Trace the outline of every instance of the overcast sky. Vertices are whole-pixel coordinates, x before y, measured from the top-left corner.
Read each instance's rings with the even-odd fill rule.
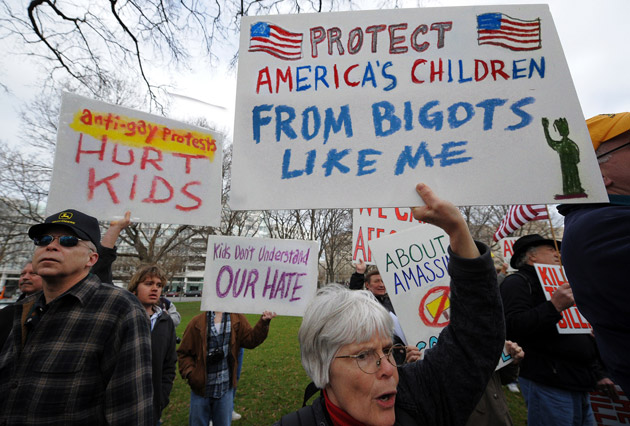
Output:
[[[630,111],[630,52],[628,48],[630,37],[630,0],[552,0],[548,2],[563,47],[585,118],[601,113]],[[172,81],[180,85],[172,91],[181,95],[179,113],[184,113],[187,105],[202,106],[211,122],[218,123],[219,130],[231,132],[236,85],[236,74],[223,68],[197,70],[196,74],[173,75]],[[0,66],[0,80],[12,90],[9,95],[3,94],[0,99],[0,126],[4,130],[0,139],[6,142],[14,141],[19,128],[16,107],[36,95],[38,86],[37,76],[24,61],[5,59]],[[419,4],[432,7],[469,5],[543,3],[539,1],[517,0],[488,1],[442,0],[422,0],[405,2],[404,7],[413,7]],[[0,44],[3,50],[12,51],[14,47]],[[195,98],[202,102],[188,101],[185,97]],[[219,106],[213,107],[206,104]]]

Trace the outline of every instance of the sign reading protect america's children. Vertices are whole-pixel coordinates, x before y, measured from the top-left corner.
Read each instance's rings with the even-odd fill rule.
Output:
[[[415,183],[425,182],[457,205],[594,202],[607,200],[584,119],[548,6],[544,5],[425,8],[313,14],[243,17],[240,44],[232,179],[231,208],[241,209],[400,207],[418,205]]]
[[[68,208],[74,208],[103,220],[114,219],[130,209],[134,221],[214,226],[220,225],[222,176],[222,143],[218,133],[165,118],[89,99],[64,92],[62,100],[53,173],[47,205],[47,215]]]
[[[266,310],[275,312],[280,315],[302,316],[309,302],[314,298],[317,288],[319,243],[315,241],[217,236],[209,236],[203,287],[201,309],[245,313],[261,313]]]

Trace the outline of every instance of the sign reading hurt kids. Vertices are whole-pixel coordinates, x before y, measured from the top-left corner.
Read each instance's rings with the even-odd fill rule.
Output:
[[[280,315],[302,316],[308,304],[314,296],[317,289],[319,243],[314,241],[214,236],[209,236],[201,309],[245,313],[261,313],[266,310],[275,312]]]
[[[372,241],[370,245],[374,260],[385,285],[408,344],[416,346],[421,350],[432,348],[438,341],[440,331],[449,324],[451,316],[450,303],[450,277],[448,273],[449,254],[448,249],[450,242],[448,235],[441,229],[429,224],[422,224]],[[514,361],[505,348],[497,364],[497,370]]]
[[[584,120],[548,5],[516,5],[405,9],[353,12],[243,17],[240,44],[232,179],[231,208],[256,209],[395,207],[418,205],[415,183],[422,181],[440,190],[440,195],[458,205],[603,201],[607,199]]]
[[[535,269],[547,301],[551,300],[552,294],[562,285],[568,283],[565,272],[563,267],[559,265],[534,264]],[[579,311],[576,305],[562,311],[562,319],[556,324],[559,334],[591,334],[592,327]]]
[[[64,92],[62,100],[53,173],[47,207],[47,215],[68,208],[74,208],[104,220],[116,218],[127,210],[131,210],[134,221],[216,226],[220,224],[222,177],[222,144],[219,135],[208,129],[204,129],[161,117],[89,99]]]

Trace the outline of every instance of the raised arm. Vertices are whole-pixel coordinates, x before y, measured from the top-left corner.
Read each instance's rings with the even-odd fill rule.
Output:
[[[131,223],[130,216],[131,215],[130,211],[126,211],[124,216],[122,219],[111,221],[109,227],[103,236],[101,240],[101,245],[104,247],[113,249],[119,236],[123,229],[127,227]]]
[[[416,190],[425,203],[425,206],[416,207],[412,209],[414,218],[432,224],[441,228],[449,235],[451,250],[460,257],[470,259],[479,257],[480,253],[469,231],[465,221],[459,210],[450,202],[443,200],[436,196],[432,190],[425,184],[420,183],[416,185]]]
[[[99,258],[96,264],[92,267],[91,272],[99,277],[100,281],[106,283],[113,283],[112,265],[117,257],[115,244],[122,230],[130,224],[130,211],[127,211],[123,219],[117,220],[110,222],[110,226],[101,239],[101,243],[98,249]]]

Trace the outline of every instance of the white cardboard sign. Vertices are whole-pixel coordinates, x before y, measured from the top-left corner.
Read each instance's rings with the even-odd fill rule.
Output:
[[[481,205],[604,202],[607,198],[582,112],[548,5],[468,6],[246,17],[242,19],[236,104],[231,206],[236,209],[345,208],[413,206],[419,204],[414,184],[424,182],[457,205]]]
[[[353,210],[353,262],[363,259],[368,264],[374,264],[369,246],[370,241],[396,232],[416,226],[424,222],[414,219],[410,208],[362,208]]]
[[[431,348],[437,341],[440,331],[450,322],[450,277],[447,272],[449,258],[447,250],[450,238],[439,228],[431,225],[423,224],[370,242],[373,258],[378,268],[409,345],[417,346],[421,350]]]
[[[440,228],[427,224],[423,224],[369,242],[377,266],[395,310],[408,344],[423,350],[432,348],[438,341],[439,333],[450,323],[450,277],[447,272],[449,260],[447,249],[450,243],[449,237]],[[513,359],[504,348],[496,368],[497,370],[511,363]]]
[[[209,237],[201,305],[202,310],[211,310],[242,313],[261,313],[266,310],[275,312],[280,315],[302,316],[308,304],[315,295],[317,288],[318,260],[317,258],[319,243],[314,241],[235,237],[214,235]]]
[[[104,220],[119,218],[127,210],[131,210],[134,221],[214,226],[220,225],[222,176],[222,141],[218,133],[165,118],[93,100],[64,92],[62,100],[52,180],[46,210],[48,215],[71,207]]]
[[[560,286],[568,282],[563,266],[557,265],[534,264],[539,280],[546,298],[549,302],[554,291]],[[593,328],[588,321],[584,318],[575,305],[561,312],[563,318],[556,324],[559,334],[591,334]]]

